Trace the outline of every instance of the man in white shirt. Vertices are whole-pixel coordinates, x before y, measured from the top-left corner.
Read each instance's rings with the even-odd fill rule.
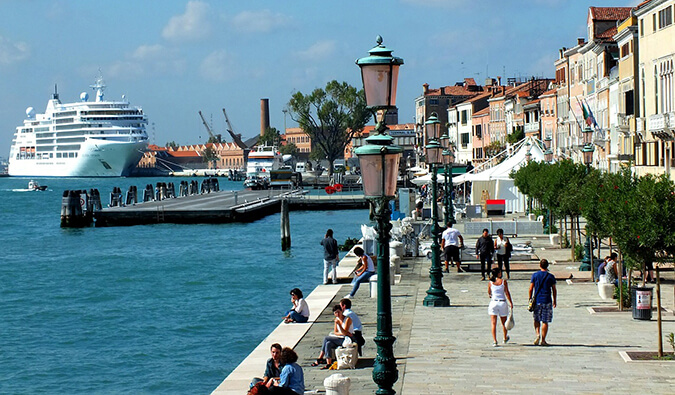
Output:
[[[452,259],[457,268],[457,272],[464,272],[461,268],[461,252],[460,250],[463,246],[463,238],[459,231],[452,227],[452,223],[447,223],[447,229],[442,234],[441,247],[445,254],[445,273],[449,273],[449,261]]]
[[[358,347],[358,352],[361,357],[362,354],[362,347],[365,343],[365,340],[362,334],[362,324],[357,314],[351,310],[351,299],[345,298],[340,300],[340,305],[343,311],[344,316],[350,318],[352,322],[354,332],[354,336]]]

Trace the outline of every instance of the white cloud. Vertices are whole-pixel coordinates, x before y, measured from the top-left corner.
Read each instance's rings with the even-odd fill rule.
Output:
[[[336,42],[332,40],[327,40],[323,41],[320,41],[314,44],[307,49],[296,53],[297,57],[302,60],[315,60],[332,56],[336,51]]]
[[[290,18],[280,13],[275,14],[266,8],[265,10],[255,11],[244,11],[235,16],[232,22],[235,29],[241,32],[256,33],[266,33],[282,27],[290,25]]]
[[[150,74],[150,73],[163,75],[170,74],[174,75],[183,73],[186,68],[186,62],[180,55],[179,51],[172,48],[168,48],[158,44],[153,45],[141,45],[123,59],[115,62],[105,68],[105,74],[117,78],[122,78],[131,79]]]
[[[10,64],[22,61],[28,58],[30,54],[30,49],[27,43],[19,41],[18,42],[14,42],[7,38],[0,36],[0,64]]]
[[[224,50],[217,50],[205,57],[200,66],[200,70],[201,74],[205,79],[217,82],[223,82],[233,78],[236,74],[234,58]]]
[[[209,19],[210,13],[210,6],[206,3],[197,0],[187,2],[185,13],[172,17],[162,31],[162,37],[171,41],[194,41],[208,37],[211,32],[211,24]]]

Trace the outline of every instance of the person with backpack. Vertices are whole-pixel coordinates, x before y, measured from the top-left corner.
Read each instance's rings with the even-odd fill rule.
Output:
[[[506,279],[510,279],[510,266],[509,261],[511,254],[512,246],[508,238],[504,236],[504,232],[501,228],[497,230],[497,236],[494,242],[494,248],[496,252],[498,267],[501,271],[505,268],[506,275]]]

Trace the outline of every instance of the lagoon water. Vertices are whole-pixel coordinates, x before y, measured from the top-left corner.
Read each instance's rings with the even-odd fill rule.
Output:
[[[24,192],[29,179],[0,177],[0,393],[140,393],[209,394],[277,324],[290,305],[288,292],[297,286],[308,294],[322,279],[322,250],[319,243],[328,227],[333,228],[338,241],[342,242],[348,237],[360,238],[360,224],[368,223],[368,210],[291,212],[292,251],[284,253],[280,250],[279,214],[248,224],[200,225],[162,225],[105,228],[61,229],[59,225],[61,197],[64,190],[99,188],[104,206],[114,185],[125,191],[133,184],[141,191],[146,184],[161,181],[179,183],[179,179],[126,178],[104,179],[36,179],[49,187],[45,192]],[[221,190],[241,190],[241,183],[220,179]]]

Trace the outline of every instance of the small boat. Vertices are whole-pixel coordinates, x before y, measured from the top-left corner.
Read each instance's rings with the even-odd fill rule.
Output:
[[[47,188],[47,186],[41,186],[37,181],[31,180],[30,180],[28,184],[28,190],[35,191],[45,191]]]

